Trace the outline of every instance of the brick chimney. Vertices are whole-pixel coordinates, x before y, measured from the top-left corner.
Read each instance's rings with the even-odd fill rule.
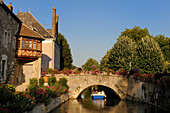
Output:
[[[58,15],[56,15],[56,30],[55,28],[56,32],[56,34],[58,37]],[[57,38],[57,37],[56,37],[56,38]]]
[[[56,9],[57,8],[53,7],[52,18],[52,36],[55,37],[56,33]]]
[[[13,12],[13,8],[11,2],[10,5],[6,6]]]

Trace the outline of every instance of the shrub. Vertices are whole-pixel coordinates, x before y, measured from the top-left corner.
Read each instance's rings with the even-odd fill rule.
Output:
[[[41,103],[45,103],[46,106],[50,101],[51,99],[45,90],[41,88],[37,88],[39,89],[33,90],[30,92],[31,97],[35,97],[36,102],[35,100],[36,104]]]
[[[117,70],[115,74],[120,75],[127,76],[128,75],[128,71],[127,71],[122,68],[118,70],[118,72]]]
[[[18,93],[12,91],[14,91],[13,88],[11,89],[12,86],[8,84],[2,84],[4,85],[0,85],[0,98],[1,96],[0,103],[0,113],[4,113],[2,111],[5,109],[6,109],[6,111],[14,113],[20,113],[31,110],[34,106],[35,99],[30,97],[30,95],[25,93],[20,93],[22,92]],[[3,107],[3,110],[2,109]]]
[[[65,69],[60,73],[68,75],[73,73],[73,71],[69,69],[65,68],[67,69]]]
[[[48,85],[51,86],[55,84],[56,82],[56,77],[50,76],[52,77],[49,77],[48,81]]]
[[[104,70],[107,74],[107,75],[111,74],[115,74],[116,72],[112,69],[107,68],[103,68],[103,72]]]
[[[30,86],[29,84],[28,88],[31,92],[31,90],[36,90],[38,87],[38,79],[36,78],[31,78],[30,81]]]
[[[67,84],[67,79],[63,77],[64,78],[60,78],[58,83],[62,86],[67,87],[65,88],[69,88]]]
[[[5,105],[9,102],[14,101],[15,98],[13,90],[9,89],[8,85],[6,84],[0,84],[0,99],[1,97],[0,101],[0,105]]]
[[[44,79],[41,77],[39,80],[39,86],[42,87],[44,86]]]
[[[168,87],[169,89],[170,85],[170,76],[165,76],[161,77],[161,78],[157,80],[157,83],[162,87]]]
[[[52,68],[48,68],[47,70],[48,74],[53,74],[53,72]]]
[[[34,97],[32,98],[28,93],[20,92],[21,93],[16,93],[15,96],[15,102],[11,103],[7,105],[7,108],[14,113],[21,113],[27,111],[29,111],[33,109],[35,105],[35,98]]]
[[[80,74],[82,72],[82,68],[78,67],[80,68],[75,68],[73,71],[74,74]]]
[[[38,79],[36,78],[31,78],[30,81],[30,86],[38,86]]]
[[[50,87],[51,86],[45,87],[45,90],[50,98],[55,98],[61,95],[62,94],[64,94],[68,92],[67,88],[59,84],[56,84],[54,85]]]
[[[44,76],[48,73],[48,71],[47,73],[44,67],[41,67],[41,75]]]
[[[54,69],[53,72],[53,74],[60,74],[60,70],[58,69]]]

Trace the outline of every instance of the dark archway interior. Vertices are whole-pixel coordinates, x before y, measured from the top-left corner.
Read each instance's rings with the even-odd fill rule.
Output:
[[[108,87],[101,85],[97,85],[95,86],[91,86],[85,89],[81,92],[77,98],[78,99],[82,99],[82,95],[85,95],[85,98],[91,98],[91,96],[90,96],[92,92],[92,90],[95,91],[102,91],[102,89],[105,93],[107,102],[106,105],[108,102],[108,105],[113,105],[118,104],[121,99],[114,90]]]

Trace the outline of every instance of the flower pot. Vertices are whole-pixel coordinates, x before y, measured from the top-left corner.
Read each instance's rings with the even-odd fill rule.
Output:
[[[43,79],[44,77],[44,83],[48,83],[48,76],[44,76]]]

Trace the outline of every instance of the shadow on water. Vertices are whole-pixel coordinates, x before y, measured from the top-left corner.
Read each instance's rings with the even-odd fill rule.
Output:
[[[154,107],[150,105],[138,103],[133,102],[129,101],[125,102],[126,101],[121,101],[117,104],[112,106],[111,105],[107,106],[106,103],[106,101],[96,100],[94,101],[86,99],[71,99],[65,103],[58,108],[57,108],[53,111],[50,113],[169,113],[161,109]]]
[[[62,105],[58,108],[57,108],[53,111],[50,113],[169,113],[159,108],[157,108],[153,106],[145,104],[128,101],[121,101],[120,97],[110,88],[104,86],[98,85],[100,86],[94,86],[86,88],[78,97],[77,99],[71,99]],[[97,90],[99,91],[104,90],[105,93],[107,97],[105,100],[92,100],[91,95],[92,90]],[[96,89],[93,88],[95,87]],[[83,97],[84,99],[81,98]]]

